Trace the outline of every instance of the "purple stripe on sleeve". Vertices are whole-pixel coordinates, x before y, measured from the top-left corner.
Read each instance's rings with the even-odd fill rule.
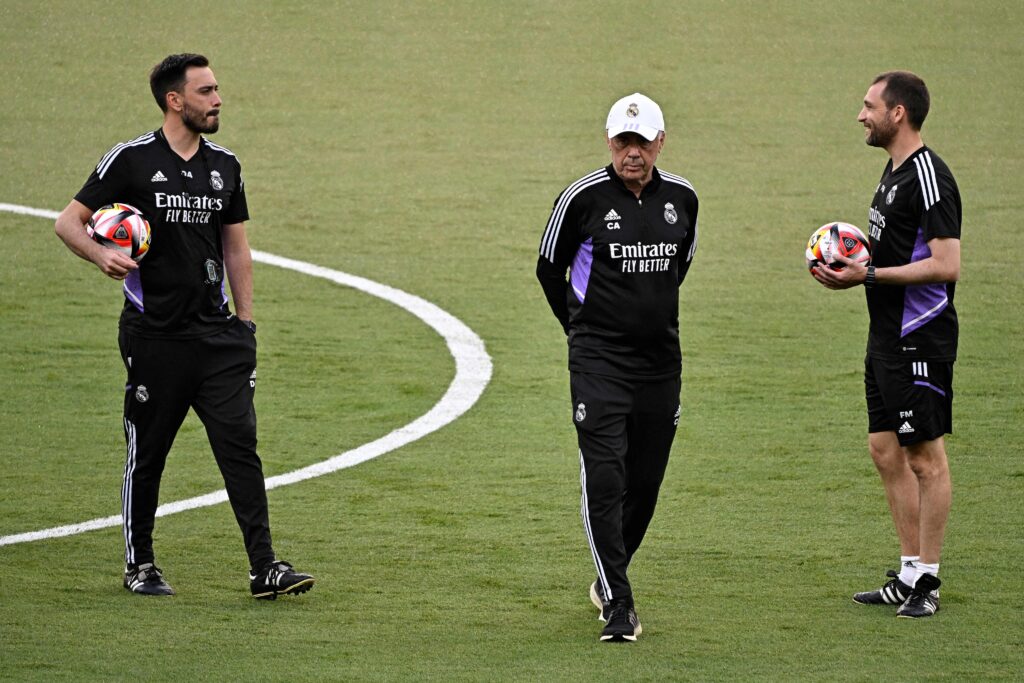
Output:
[[[905,289],[902,323],[900,336],[903,337],[918,329],[939,315],[948,305],[946,286],[943,282],[924,285],[908,285]],[[920,261],[931,256],[930,249],[925,241],[923,231],[919,227],[910,262]]]
[[[124,293],[126,297],[139,312],[144,312],[142,284],[141,283],[141,277],[138,269],[130,271],[124,282],[123,287]]]
[[[589,238],[581,244],[573,260],[570,270],[570,283],[575,294],[580,303],[584,302],[591,272],[593,256],[592,251],[593,247],[591,238]]]
[[[919,381],[914,382],[915,385],[922,386],[933,390],[945,397],[946,393],[941,389],[927,382],[917,380]]]

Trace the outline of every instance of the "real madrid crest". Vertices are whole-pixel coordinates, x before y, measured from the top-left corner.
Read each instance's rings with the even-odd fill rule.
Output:
[[[898,186],[894,184],[886,197],[886,205],[890,205],[893,203]]]
[[[210,177],[209,181],[212,188],[216,191],[222,190],[224,186],[224,182],[219,172],[214,170],[210,172]]]
[[[147,402],[149,398],[149,394],[146,385],[139,385],[136,390],[135,395],[136,400],[141,403]]]
[[[672,203],[665,203],[664,217],[666,222],[673,225],[677,222],[678,216],[676,212]]]
[[[581,402],[578,405],[575,414],[575,420],[578,422],[582,422],[586,417],[586,409],[585,404]]]
[[[627,108],[626,112],[626,116],[630,118],[635,118],[639,115],[639,111],[637,103],[630,103]]]

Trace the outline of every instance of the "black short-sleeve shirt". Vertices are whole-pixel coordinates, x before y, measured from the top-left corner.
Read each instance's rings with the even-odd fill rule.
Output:
[[[94,211],[113,202],[127,203],[141,211],[151,225],[152,239],[148,253],[124,282],[125,303],[120,323],[123,330],[143,337],[192,338],[213,334],[224,328],[232,317],[225,288],[221,226],[244,222],[249,218],[240,165],[233,152],[202,137],[197,153],[187,161],[173,152],[160,129],[115,146],[104,155],[75,199]]]
[[[902,266],[931,256],[928,241],[937,238],[961,238],[962,207],[958,187],[948,166],[929,147],[921,147],[894,171],[889,160],[874,194],[869,215],[869,233],[871,245],[871,264],[880,267]],[[865,289],[870,320],[867,355],[878,358],[908,358],[952,361],[956,358],[958,338],[958,320],[954,305],[955,283],[933,283],[922,285],[879,285]]]

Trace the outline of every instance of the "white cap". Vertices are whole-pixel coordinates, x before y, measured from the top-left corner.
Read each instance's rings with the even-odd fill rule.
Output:
[[[635,93],[617,101],[611,108],[608,115],[606,126],[608,137],[612,138],[624,132],[635,132],[651,142],[657,137],[659,132],[665,130],[663,114],[659,105],[649,98],[639,93]]]

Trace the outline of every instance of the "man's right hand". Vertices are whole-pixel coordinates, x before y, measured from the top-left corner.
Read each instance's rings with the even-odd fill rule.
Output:
[[[100,247],[99,251],[91,259],[103,273],[116,280],[124,280],[131,271],[139,268],[138,264],[128,256],[122,252],[115,249]]]
[[[106,275],[117,280],[124,280],[130,271],[138,269],[138,264],[127,255],[115,249],[103,247],[89,237],[86,228],[86,223],[92,215],[91,209],[73,199],[55,220],[55,232],[70,250],[79,257],[92,262]]]

